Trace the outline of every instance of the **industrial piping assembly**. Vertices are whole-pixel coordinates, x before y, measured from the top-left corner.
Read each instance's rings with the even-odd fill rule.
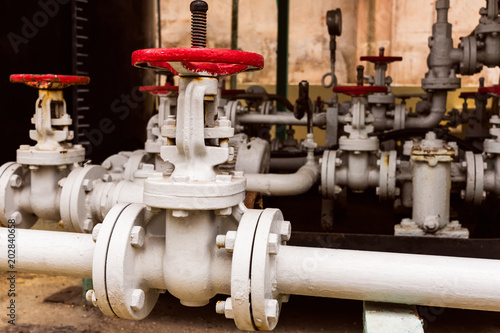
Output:
[[[341,10],[329,11],[327,22],[332,41],[331,84],[334,93],[325,112],[310,101],[307,81],[300,82],[298,102],[288,105],[295,113],[273,114],[270,94],[257,88],[245,93],[246,107],[234,98],[223,101],[219,77],[263,69],[264,57],[250,52],[206,48],[206,14],[209,6],[203,1],[192,1],[192,48],[164,48],[137,50],[132,55],[132,66],[171,72],[179,77],[178,84],[142,88],[160,98],[159,113],[148,122],[145,150],[112,155],[100,165],[83,164],[85,151],[81,146],[71,145],[72,133],[61,89],[71,84],[88,84],[89,78],[51,75],[13,75],[10,81],[26,83],[40,90],[30,138],[38,142],[36,146],[20,146],[16,161],[0,167],[0,223],[15,222],[18,253],[16,271],[65,275],[93,279],[94,290],[89,290],[86,297],[106,315],[139,321],[149,315],[161,293],[168,291],[185,306],[204,307],[217,293],[229,296],[216,304],[216,312],[234,321],[239,330],[273,330],[290,295],[300,295],[493,311],[500,311],[500,264],[499,260],[288,246],[293,222],[286,221],[279,208],[249,209],[244,204],[246,190],[270,196],[299,196],[319,184],[322,202],[322,226],[328,230],[334,225],[333,211],[344,192],[362,193],[374,188],[379,198],[412,210],[411,218],[404,219],[393,229],[396,236],[468,238],[470,232],[457,221],[450,221],[450,196],[457,191],[467,203],[480,205],[488,193],[500,196],[500,117],[492,115],[490,137],[484,141],[484,155],[459,142],[440,137],[432,130],[442,121],[468,122],[467,113],[446,115],[447,93],[462,86],[455,74],[470,75],[487,66],[500,65],[498,1],[490,0],[473,35],[462,39],[461,47],[454,49],[448,18],[449,0],[436,1],[437,19],[430,41],[429,70],[421,84],[426,96],[396,96],[391,89],[392,79],[386,75],[387,65],[403,58],[386,56],[382,48],[378,56],[361,58],[375,64],[375,77],[365,77],[363,67],[359,65],[357,86],[338,86],[335,74],[335,38],[341,35]],[[289,140],[281,145],[261,139],[247,140],[255,124],[281,124],[307,126],[307,137],[300,145],[293,140],[293,128],[288,128]],[[278,152],[301,154],[293,174],[269,174],[270,154]],[[419,137],[403,138],[401,147],[381,144],[385,136],[401,134],[410,129],[421,129]],[[488,98],[500,93],[499,87],[481,87],[476,94],[478,110],[485,110]],[[39,219],[54,221],[70,232],[27,230]],[[8,229],[0,228],[0,270],[7,270]],[[326,127],[326,147],[318,147],[313,137],[313,126]],[[403,100],[415,97],[422,98],[415,113],[409,113]],[[338,93],[349,95],[352,101],[339,104]],[[266,97],[259,106],[252,97]]]

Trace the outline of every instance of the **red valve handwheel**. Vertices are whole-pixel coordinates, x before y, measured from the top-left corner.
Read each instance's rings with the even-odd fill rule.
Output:
[[[388,90],[388,88],[384,86],[338,86],[333,88],[334,93],[335,92],[340,93],[348,95],[355,97],[359,97],[366,96],[373,93],[386,93]]]
[[[10,76],[10,82],[17,83],[24,83],[32,87],[39,89],[51,89],[53,90],[62,89],[72,85],[84,85],[90,83],[90,78],[86,76],[54,75],[56,74],[14,74]]]
[[[179,87],[178,86],[174,86],[169,83],[165,84],[167,85],[159,86],[143,86],[138,89],[141,91],[148,92],[153,95],[165,95],[172,91],[177,92],[178,92]]]
[[[459,98],[466,99],[470,98],[474,98],[481,92],[462,92],[459,96]]]
[[[362,61],[366,61],[374,63],[385,64],[391,63],[393,62],[402,61],[403,59],[402,57],[392,56],[363,56],[359,59]]]
[[[493,94],[499,96],[500,96],[500,86],[495,86],[491,87],[482,87],[478,89],[478,92],[481,93],[488,93]]]
[[[137,67],[148,68],[163,70],[170,70],[173,74],[177,74],[183,76],[216,76],[231,75],[246,71],[258,70],[264,68],[264,60],[261,55],[254,53],[235,50],[202,48],[156,48],[139,50],[132,53],[132,65]]]

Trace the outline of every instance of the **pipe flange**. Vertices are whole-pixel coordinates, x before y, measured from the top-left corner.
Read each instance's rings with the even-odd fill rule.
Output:
[[[367,99],[369,104],[394,104],[395,102],[395,96],[392,94],[381,93],[378,93],[374,94],[368,95]]]
[[[227,117],[231,122],[232,127],[236,130],[238,127],[239,123],[237,120],[237,116],[238,110],[239,110],[243,107],[239,101],[228,101],[228,102],[224,108],[225,108],[225,112]]]
[[[63,226],[66,230],[71,231],[90,233],[92,229],[97,221],[90,215],[87,209],[87,202],[88,192],[92,192],[94,182],[98,180],[111,181],[111,177],[104,167],[95,165],[86,165],[83,167],[76,168],[62,181],[63,187],[61,193],[60,206],[61,218]]]
[[[336,169],[337,151],[324,151],[321,163],[321,191],[323,198],[334,199],[336,194],[335,188],[336,176]]]
[[[405,128],[406,112],[405,105],[403,104],[398,104],[395,106],[394,123],[394,130],[398,130],[403,129]]]
[[[193,210],[213,210],[236,206],[243,201],[245,196],[246,178],[238,173],[231,175],[217,175],[215,182],[187,182],[187,179],[178,179],[172,176],[164,177],[162,173],[157,173],[150,174],[144,185],[144,204],[153,207],[168,209]]]
[[[287,223],[279,209],[265,209],[260,216],[255,234],[252,253],[251,274],[251,302],[253,322],[257,329],[269,331],[274,329],[278,323],[281,307],[281,303],[288,300],[288,295],[281,295],[275,287],[276,275],[276,257],[281,246],[286,244],[286,235],[282,235],[283,225]]]
[[[345,136],[341,136],[339,140],[339,149],[346,151],[377,151],[379,148],[379,141],[377,137],[359,138],[349,138]]]
[[[466,151],[465,153],[466,171],[466,184],[464,200],[467,202],[473,202],[474,198],[475,188],[475,179],[476,175],[475,168],[475,160],[474,153],[470,151]]]
[[[141,320],[148,316],[156,304],[159,294],[159,290],[146,286],[147,280],[138,278],[137,266],[143,260],[139,258],[145,249],[146,225],[154,215],[147,211],[146,206],[139,204],[119,204],[112,209],[105,219],[98,233],[93,268],[94,292],[96,296],[96,303],[103,313],[109,316],[135,320]]]
[[[484,187],[484,163],[483,156],[480,154],[474,154],[475,170],[475,182],[474,195],[474,199],[473,203],[477,206],[481,205],[482,202],[485,196]]]
[[[396,195],[396,177],[397,155],[397,151],[391,151],[387,152],[382,152],[380,159],[380,179],[379,188],[378,192],[380,200],[393,200]]]
[[[232,315],[226,317],[234,320],[237,327],[241,330],[252,331],[257,330],[253,322],[250,300],[251,289],[250,276],[251,268],[252,248],[259,219],[263,211],[249,209],[242,217],[239,224],[236,236],[233,252],[231,274],[231,293]]]
[[[17,151],[17,155],[16,162],[25,165],[47,166],[52,165],[56,166],[59,165],[71,165],[71,164],[83,162],[85,158],[85,149],[80,145],[76,145],[72,147],[62,147],[55,150],[39,150],[32,146],[22,146]]]
[[[30,187],[30,173],[28,168],[23,168],[23,166],[14,162],[8,162],[0,167],[0,224],[5,227],[7,227],[9,218],[15,220],[16,228],[30,228],[37,222],[38,217],[32,213],[20,207],[19,202],[19,196],[26,186]]]

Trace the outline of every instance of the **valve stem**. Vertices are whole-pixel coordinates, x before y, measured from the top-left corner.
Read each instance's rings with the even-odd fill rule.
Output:
[[[207,17],[208,5],[205,1],[197,0],[191,2],[190,6],[190,10],[192,14],[191,23],[191,48],[205,48],[206,46]]]

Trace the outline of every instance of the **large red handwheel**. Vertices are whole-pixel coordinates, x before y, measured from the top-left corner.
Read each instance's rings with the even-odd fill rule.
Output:
[[[174,74],[185,76],[218,76],[231,75],[246,71],[258,70],[264,68],[264,60],[261,55],[254,53],[235,50],[202,48],[156,48],[139,50],[132,53],[132,66],[162,70],[168,69]]]
[[[143,86],[139,88],[139,91],[147,92],[153,95],[166,95],[171,92],[178,92],[179,87],[177,86],[172,85],[169,83],[165,84],[167,85],[159,86]]]
[[[495,86],[491,87],[482,87],[478,89],[478,92],[481,93],[487,93],[492,94],[498,96],[500,96],[500,86]]]
[[[369,95],[373,93],[386,93],[389,89],[385,86],[338,86],[333,88],[334,93],[335,92],[344,94],[349,95],[353,97],[360,97]]]
[[[23,83],[35,88],[39,89],[56,90],[65,88],[72,85],[84,85],[90,83],[90,78],[86,76],[57,75],[55,74],[14,74],[10,76],[10,82],[17,83]]]
[[[366,61],[371,62],[377,64],[386,64],[403,60],[403,58],[399,56],[385,56],[384,53],[384,48],[380,48],[378,56],[363,56],[359,59],[362,61]]]

